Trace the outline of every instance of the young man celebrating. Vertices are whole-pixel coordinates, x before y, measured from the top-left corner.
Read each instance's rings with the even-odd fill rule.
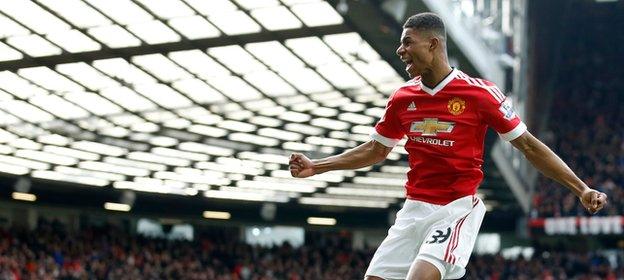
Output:
[[[510,102],[494,84],[488,81],[471,77],[449,66],[446,45],[446,34],[443,21],[434,13],[422,13],[410,17],[404,25],[397,54],[405,64],[411,80],[400,88],[390,97],[383,117],[376,125],[370,141],[338,155],[312,161],[302,154],[291,154],[289,165],[292,176],[302,178],[337,169],[356,169],[380,162],[404,136],[408,137],[405,147],[409,155],[410,170],[407,175],[406,200],[387,236],[377,250],[366,273],[366,280],[389,279],[456,279],[463,276],[485,212],[484,203],[474,195],[483,177],[481,169],[483,161],[484,141],[487,128],[492,127],[500,136],[522,152],[539,171],[570,189],[589,212],[594,213],[603,208],[607,200],[605,194],[590,188],[574,174],[566,164],[546,146],[527,131],[527,127],[514,112]]]

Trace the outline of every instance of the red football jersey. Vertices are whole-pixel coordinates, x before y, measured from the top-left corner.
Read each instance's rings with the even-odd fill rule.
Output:
[[[405,148],[409,156],[410,170],[407,175],[406,189],[408,198],[443,205],[466,195],[473,195],[483,178],[482,168],[485,135],[488,127],[492,127],[504,140],[511,141],[525,132],[527,127],[513,111],[511,103],[493,83],[485,80],[470,77],[461,71],[455,69],[433,89],[429,88],[421,83],[418,77],[410,81],[393,93],[389,100],[383,118],[375,125],[375,131],[370,137],[388,147],[394,147],[404,136],[408,137]]]

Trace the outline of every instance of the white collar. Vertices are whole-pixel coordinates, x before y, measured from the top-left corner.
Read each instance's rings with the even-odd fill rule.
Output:
[[[452,71],[440,82],[432,89],[428,87],[421,81],[421,89],[432,96],[434,95],[441,90],[456,77],[458,70],[452,67]]]

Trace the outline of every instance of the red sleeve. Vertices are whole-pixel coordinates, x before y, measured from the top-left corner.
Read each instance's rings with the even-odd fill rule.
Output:
[[[384,114],[380,120],[375,126],[375,131],[371,136],[372,139],[388,147],[393,147],[402,139],[405,134],[403,130],[400,122],[398,116],[397,106],[395,102],[395,98],[397,95],[396,91],[389,99],[387,104],[385,110]]]
[[[493,83],[485,81],[488,86],[487,87],[483,87],[484,93],[479,95],[479,113],[485,123],[496,131],[504,140],[509,141],[513,140],[523,134],[527,129],[526,125],[521,120],[519,116],[515,112],[513,108],[511,99],[507,98]]]

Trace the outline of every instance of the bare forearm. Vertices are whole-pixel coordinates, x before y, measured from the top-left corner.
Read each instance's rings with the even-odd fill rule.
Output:
[[[565,162],[564,162],[549,148],[544,144],[537,140],[524,154],[527,159],[544,175],[554,180],[570,189],[575,195],[580,196],[588,187],[583,181],[578,178]]]
[[[607,203],[607,195],[601,192],[591,189],[581,180],[573,172],[557,155],[544,144],[527,131],[517,138],[511,141],[512,145],[521,151],[532,164],[535,167],[546,176],[556,181],[570,189],[580,200],[583,205],[589,212],[593,214],[603,208]]]
[[[356,169],[372,165],[381,161],[384,159],[391,148],[386,148],[384,151],[374,146],[380,144],[370,141],[345,152],[341,154],[317,160],[313,160],[315,173],[318,174],[333,170],[352,169]]]

